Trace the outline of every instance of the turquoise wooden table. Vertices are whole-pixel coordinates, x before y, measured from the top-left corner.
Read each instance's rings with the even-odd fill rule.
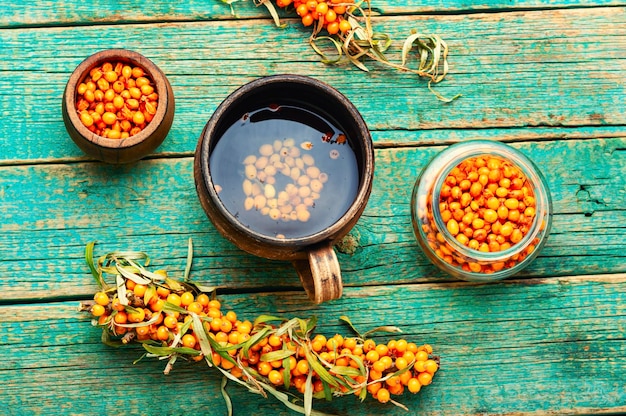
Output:
[[[374,26],[400,42],[414,30],[441,35],[450,48],[448,76],[434,90],[445,96],[463,95],[449,104],[439,100],[428,90],[426,80],[372,63],[367,73],[349,65],[325,66],[307,42],[309,32],[294,18],[285,18],[286,28],[276,29],[266,9],[246,1],[234,2],[235,18],[228,5],[218,1],[96,2],[34,0],[4,3],[0,17],[0,414],[97,414],[227,414],[218,375],[203,364],[179,362],[167,377],[159,360],[134,361],[143,353],[139,346],[116,349],[100,343],[100,332],[77,306],[98,290],[83,258],[86,243],[97,240],[96,256],[115,250],[141,250],[151,255],[155,265],[181,276],[186,263],[188,238],[194,241],[193,281],[217,288],[221,303],[250,320],[263,313],[292,317],[318,316],[317,332],[329,335],[351,332],[338,318],[346,314],[362,332],[381,325],[397,325],[406,339],[431,344],[442,360],[434,382],[416,395],[405,393],[399,399],[410,411],[369,398],[362,404],[354,396],[314,402],[317,410],[340,415],[573,414],[614,414],[626,412],[626,59],[626,3],[618,0],[543,0],[464,2],[373,0]],[[325,81],[346,95],[359,109],[373,134],[377,170],[367,209],[350,235],[357,242],[353,250],[337,247],[345,288],[341,299],[315,306],[308,300],[290,263],[251,257],[221,237],[203,213],[193,185],[193,153],[202,128],[219,103],[236,88],[260,76],[295,72]],[[413,183],[429,159],[453,143],[480,138],[510,143],[539,165],[551,189],[555,211],[551,236],[539,257],[520,274],[495,284],[481,284],[458,281],[439,272],[418,248],[411,226],[409,200]],[[138,51],[156,63],[168,76],[176,97],[176,118],[167,139],[153,154],[131,165],[111,166],[87,158],[66,134],[61,115],[61,95],[71,73],[82,60],[98,50],[117,47]],[[226,388],[234,404],[234,414],[295,415],[275,399],[252,395],[232,382]],[[399,335],[380,335],[374,339],[382,341]]]

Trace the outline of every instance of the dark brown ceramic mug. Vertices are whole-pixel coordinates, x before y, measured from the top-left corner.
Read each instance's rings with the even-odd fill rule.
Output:
[[[351,230],[361,216],[370,195],[374,171],[374,152],[370,133],[361,115],[347,98],[331,86],[309,77],[285,74],[260,78],[240,87],[220,104],[206,125],[199,139],[195,154],[194,173],[197,193],[204,211],[221,234],[244,251],[264,258],[292,261],[310,299],[317,303],[339,298],[342,293],[341,271],[333,245]]]

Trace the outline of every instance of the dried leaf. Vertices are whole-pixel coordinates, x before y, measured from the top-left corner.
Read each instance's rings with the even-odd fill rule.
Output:
[[[126,291],[126,287],[124,279],[120,274],[116,275],[116,281],[117,293],[120,304],[127,306],[128,304],[128,299],[126,295],[127,289]]]
[[[229,395],[227,393],[225,389],[228,379],[224,376],[220,385],[220,389],[225,402],[225,404],[227,408],[227,414],[231,416],[233,415],[233,411],[232,402]]]

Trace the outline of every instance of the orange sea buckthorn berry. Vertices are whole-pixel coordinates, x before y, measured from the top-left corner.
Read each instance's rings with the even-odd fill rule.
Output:
[[[195,336],[191,334],[184,334],[181,340],[183,346],[190,348],[194,348],[197,342],[197,340]]]
[[[412,393],[418,393],[421,389],[421,384],[418,379],[413,377],[408,382],[407,386],[408,390]]]
[[[145,285],[141,284],[136,284],[134,288],[133,289],[133,293],[138,297],[142,297],[144,296],[147,289],[147,288]]]
[[[187,310],[190,312],[198,314],[202,313],[204,308],[199,302],[195,301],[193,302],[187,306]]]
[[[281,338],[278,336],[274,334],[273,334],[269,336],[268,343],[273,347],[278,347],[282,346],[283,342]]]
[[[210,299],[208,295],[204,293],[202,293],[197,296],[196,301],[200,303],[203,307],[209,305]]]
[[[164,317],[163,324],[164,326],[170,329],[176,328],[178,321],[173,315],[167,315]]]
[[[96,303],[91,308],[91,312],[94,317],[99,317],[104,315],[106,311],[105,307],[103,305]]]
[[[296,9],[296,14],[297,12],[298,16],[302,17],[309,13],[309,12],[308,8],[306,4],[300,4]],[[85,85],[85,89],[86,91],[86,87]]]
[[[191,304],[195,299],[195,295],[194,297],[193,293],[187,291],[180,295],[181,302],[180,306],[186,307],[187,306]]]
[[[138,308],[128,313],[128,321],[132,323],[138,323],[142,322],[145,318],[146,315],[144,310],[142,308]]]
[[[420,383],[422,386],[426,386],[430,384],[432,381],[432,375],[428,372],[425,371],[418,374],[417,378]]]
[[[98,304],[103,306],[107,306],[109,304],[110,300],[109,296],[104,292],[97,292],[94,296],[94,301]]]
[[[115,314],[114,318],[114,322],[118,324],[126,324],[128,321],[128,316],[126,312],[124,311],[119,311]]]
[[[315,8],[315,12],[316,12],[318,16],[325,16],[326,14],[329,10],[328,5],[325,1],[318,2]]]
[[[436,361],[430,359],[425,362],[425,370],[432,375],[434,375],[437,371],[439,367]]]
[[[384,388],[380,388],[376,394],[376,399],[381,403],[387,403],[390,399],[390,393],[388,389]]]
[[[302,24],[306,27],[310,26],[313,24],[314,20],[313,14],[309,13],[301,17]]]
[[[181,298],[178,294],[174,293],[170,293],[167,297],[167,302],[168,302],[176,306],[181,306]]]

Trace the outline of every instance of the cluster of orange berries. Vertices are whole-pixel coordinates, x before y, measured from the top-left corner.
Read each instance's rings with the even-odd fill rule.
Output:
[[[419,345],[402,339],[377,344],[374,340],[336,335],[330,338],[320,335],[292,338],[289,331],[280,331],[274,326],[264,323],[256,325],[247,320],[240,320],[234,311],[223,312],[219,301],[203,293],[196,294],[182,287],[175,291],[165,283],[142,285],[126,279],[125,288],[127,304],[123,304],[117,296],[118,292],[97,292],[89,308],[91,313],[111,335],[123,336],[122,341],[156,342],[163,347],[188,347],[187,358],[197,361],[205,360],[240,379],[261,378],[275,386],[292,387],[304,394],[307,384],[307,378],[311,373],[314,398],[324,394],[324,375],[336,381],[329,386],[335,395],[354,394],[364,398],[368,393],[381,403],[387,403],[393,395],[400,395],[406,390],[416,394],[422,387],[430,384],[439,367],[430,345]],[[211,338],[211,357],[204,357],[200,340]],[[194,328],[194,323],[202,322],[202,328]],[[193,321],[193,313],[201,320]]]
[[[529,232],[536,217],[536,200],[533,185],[520,168],[507,159],[494,156],[479,156],[466,159],[452,169],[447,176],[440,190],[438,205],[439,214],[448,232],[461,244],[471,249],[483,252],[498,252],[507,250],[521,242]],[[424,231],[428,233],[429,244],[438,256],[448,263],[460,267],[464,270],[479,273],[492,273],[515,266],[533,252],[539,241],[537,237],[524,251],[504,261],[494,262],[488,265],[465,261],[445,240],[441,232],[436,228],[431,207],[428,208],[428,224],[422,226]]]
[[[346,16],[349,7],[353,5],[353,0],[348,0],[277,0],[277,6],[283,8],[293,4],[296,12],[300,17],[304,26],[311,26],[316,22],[331,35],[350,31],[352,27]]]
[[[114,63],[106,62],[91,70],[85,80],[78,85],[76,108],[82,124],[95,134],[112,139],[122,139],[139,134],[154,117],[157,111],[158,95],[151,80],[142,68],[128,65],[120,62]]]

